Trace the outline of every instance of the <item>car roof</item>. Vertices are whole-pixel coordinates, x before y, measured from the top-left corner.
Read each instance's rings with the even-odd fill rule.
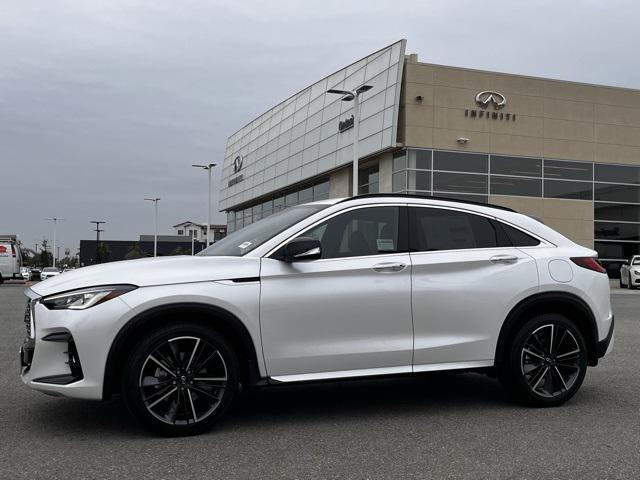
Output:
[[[409,199],[418,199],[427,200],[430,202],[441,202],[480,206],[487,208],[492,208],[504,211],[515,212],[515,210],[502,206],[486,203],[474,201],[442,197],[434,196],[412,194],[400,193],[375,193],[373,194],[365,194],[342,199],[338,203],[353,201],[363,199],[388,198]]]

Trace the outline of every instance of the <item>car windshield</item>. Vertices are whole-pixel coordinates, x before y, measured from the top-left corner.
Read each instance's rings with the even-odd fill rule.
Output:
[[[54,267],[47,267],[43,269],[43,272],[57,272],[59,271],[58,268]]]
[[[197,254],[199,256],[242,256],[248,253],[276,235],[304,219],[316,213],[329,206],[328,204],[308,204],[289,208],[256,222],[233,233],[215,243]]]
[[[637,257],[633,258],[632,264],[635,265],[640,265],[640,257]]]

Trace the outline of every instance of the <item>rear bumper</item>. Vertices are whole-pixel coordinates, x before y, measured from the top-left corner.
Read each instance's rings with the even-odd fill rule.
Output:
[[[614,330],[615,318],[612,316],[610,327],[606,338],[602,340],[597,343],[597,357],[601,358],[606,355],[610,350],[610,346],[611,348],[613,344]]]

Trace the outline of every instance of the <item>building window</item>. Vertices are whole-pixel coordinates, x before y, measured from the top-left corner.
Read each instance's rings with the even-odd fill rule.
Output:
[[[575,200],[593,200],[593,186],[592,182],[585,182],[565,181],[544,179],[544,196],[548,198],[577,199]]]
[[[488,155],[481,154],[443,151],[434,151],[433,156],[433,170],[473,173],[488,173]]]
[[[566,161],[552,160],[545,159],[544,164],[544,177],[550,179],[575,180],[587,181],[591,182],[593,179],[593,163],[589,162]]]
[[[520,196],[537,197],[542,197],[542,180],[540,179],[514,177],[508,176],[490,175],[490,193],[498,195]]]
[[[184,230],[180,229],[177,231],[178,235],[184,235]]]
[[[250,206],[242,210],[230,211],[227,212],[227,223],[228,233],[231,233],[280,211],[287,208],[304,203],[327,199],[329,198],[329,181],[325,179],[319,182],[300,189],[287,191],[284,195],[280,194],[276,197],[270,199]]]
[[[358,177],[358,181],[359,185],[358,192],[360,194],[375,193],[379,193],[379,166],[375,165],[368,168],[362,169],[359,172]]]
[[[542,176],[542,158],[536,158],[518,157],[495,155],[491,155],[490,160],[490,170],[492,175],[502,175],[539,178]]]

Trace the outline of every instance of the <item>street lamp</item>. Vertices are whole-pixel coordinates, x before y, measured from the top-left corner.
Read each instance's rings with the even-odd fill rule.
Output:
[[[211,198],[212,194],[211,185],[211,176],[212,168],[217,165],[214,163],[210,163],[205,165],[201,164],[192,164],[192,167],[201,168],[208,171],[208,208],[207,231],[207,238],[206,245],[209,246],[210,242],[211,209]]]
[[[373,88],[371,85],[363,85],[352,91],[350,90],[331,89],[326,92],[329,93],[343,95],[342,101],[354,101],[354,111],[353,115],[354,121],[353,126],[354,130],[353,153],[353,180],[352,195],[354,196],[358,195],[358,165],[359,157],[358,153],[359,131],[359,96],[363,93]]]
[[[56,265],[56,256],[55,258],[56,250],[56,238],[57,222],[59,221],[63,221],[66,219],[62,218],[53,217],[51,218],[44,219],[53,222],[53,250],[52,248],[53,265],[51,266],[55,267]]]
[[[158,222],[158,201],[161,199],[157,197],[153,197],[155,198],[147,198],[143,199],[146,201],[150,201],[154,202],[155,206],[155,223],[154,244],[154,257],[158,256],[157,255],[157,244]]]

